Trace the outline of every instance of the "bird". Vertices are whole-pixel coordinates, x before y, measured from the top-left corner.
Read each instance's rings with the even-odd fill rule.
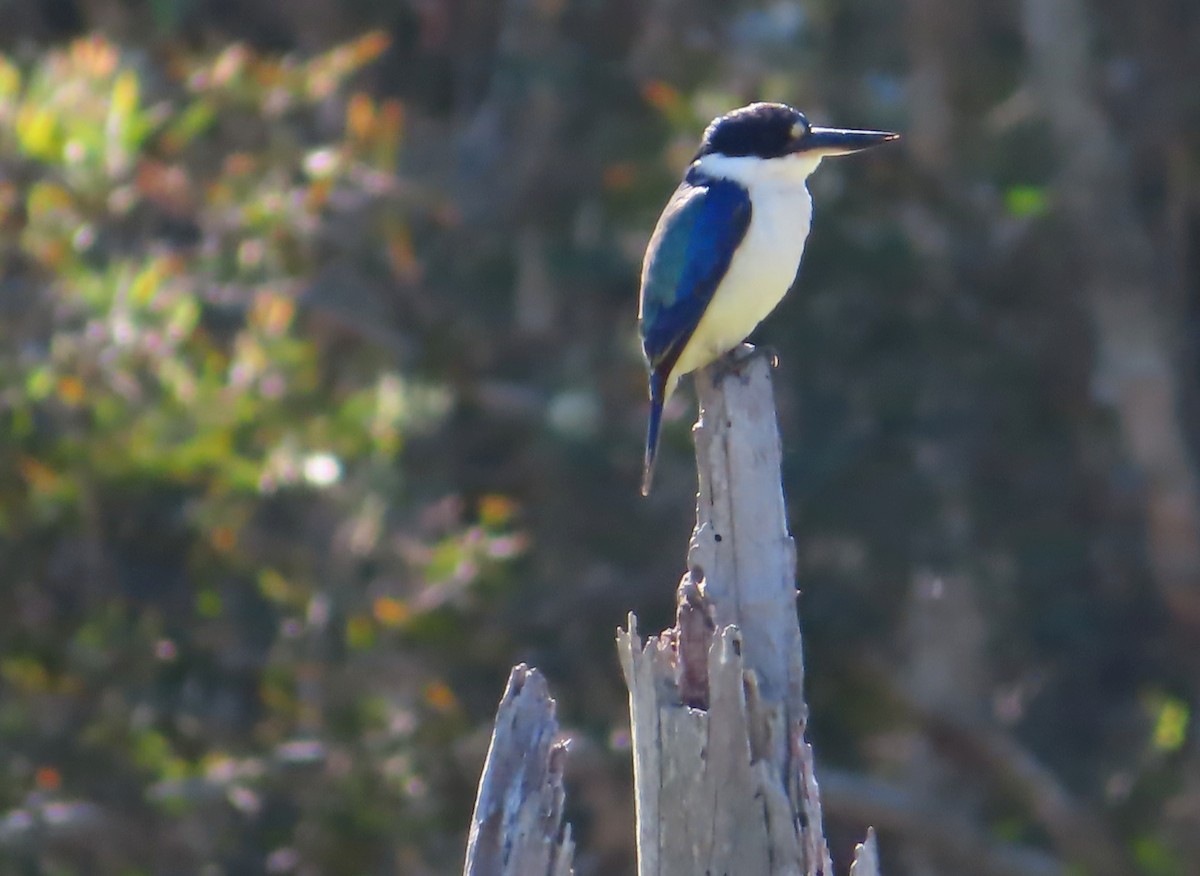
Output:
[[[649,372],[650,405],[641,493],[650,493],[663,409],[684,375],[706,366],[739,345],[778,304],[795,281],[811,224],[812,204],[806,181],[824,158],[858,152],[898,138],[898,134],[886,131],[831,128],[812,125],[803,113],[783,103],[756,102],[717,117],[706,127],[697,152],[658,220],[648,243],[642,266],[638,314],[639,333]]]

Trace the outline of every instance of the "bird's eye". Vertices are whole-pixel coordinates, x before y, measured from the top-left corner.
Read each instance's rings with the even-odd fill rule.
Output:
[[[790,134],[791,139],[797,140],[804,136],[807,132],[807,127],[803,121],[795,121],[791,127]]]

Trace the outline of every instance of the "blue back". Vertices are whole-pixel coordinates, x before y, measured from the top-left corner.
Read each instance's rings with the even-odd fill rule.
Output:
[[[730,181],[706,179],[691,173],[677,190],[665,209],[648,246],[644,268],[640,307],[640,329],[645,355],[653,371],[669,371],[687,343],[709,303],[749,225],[752,205],[744,188]]]

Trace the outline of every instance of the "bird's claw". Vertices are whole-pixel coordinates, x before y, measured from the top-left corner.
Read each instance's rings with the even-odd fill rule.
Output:
[[[711,377],[714,385],[721,383],[724,379],[739,372],[743,363],[750,355],[745,344],[728,352],[716,359],[710,366]],[[753,347],[748,349],[752,351]]]
[[[773,347],[767,346],[755,346],[747,343],[743,343],[727,352],[712,363],[711,372],[713,382],[717,383],[727,377],[741,372],[744,364],[757,355],[762,355],[766,357],[772,369],[778,368],[780,363],[779,355]]]

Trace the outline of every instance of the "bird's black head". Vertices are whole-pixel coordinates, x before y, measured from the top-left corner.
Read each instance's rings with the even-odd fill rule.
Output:
[[[899,138],[898,134],[882,131],[813,127],[801,112],[783,103],[752,103],[714,119],[705,131],[700,148],[693,161],[709,155],[770,159],[803,153],[820,158],[828,156],[849,154]]]
[[[762,158],[775,158],[795,152],[801,140],[808,132],[810,125],[802,113],[783,103],[752,103],[715,119],[705,131],[697,158],[710,154],[718,154],[732,157],[751,156]]]

